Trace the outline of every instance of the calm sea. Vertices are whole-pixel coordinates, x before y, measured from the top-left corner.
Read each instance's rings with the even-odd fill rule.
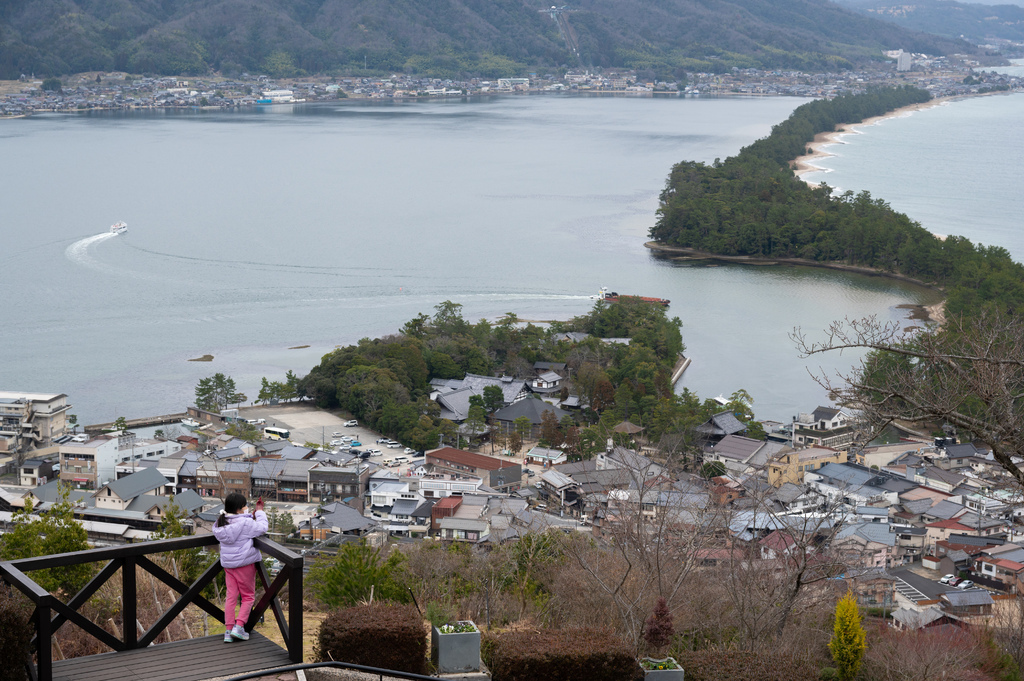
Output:
[[[949,101],[935,107],[884,120],[842,136],[839,143],[824,148],[836,156],[815,162],[829,172],[807,173],[807,181],[827,183],[839,191],[867,191],[918,221],[921,225],[935,234],[964,236],[976,243],[1005,247],[1016,261],[1024,261],[1024,232],[1020,216],[1024,215],[1024,167],[1020,164],[1024,154],[1024,92]],[[1011,67],[1003,70],[1024,75],[1024,67]]]
[[[758,415],[783,419],[828,400],[807,369],[844,370],[856,360],[848,354],[807,362],[798,358],[788,335],[795,325],[816,332],[842,316],[902,319],[901,303],[928,301],[927,293],[881,279],[811,269],[683,266],[654,258],[643,246],[668,170],[676,160],[724,158],[766,133],[803,101],[794,98],[708,99],[577,98],[559,96],[384,104],[362,102],[268,107],[242,112],[145,112],[39,116],[0,123],[0,179],[4,200],[0,282],[6,295],[0,334],[0,390],[67,393],[82,423],[180,411],[190,402],[196,381],[217,371],[233,375],[242,391],[255,398],[261,376],[280,380],[289,368],[302,375],[333,347],[397,331],[405,321],[447,299],[461,303],[468,319],[495,318],[509,311],[533,320],[565,319],[588,311],[598,287],[672,299],[670,313],[682,319],[688,352],[694,360],[682,383],[706,398],[745,387],[754,397]],[[975,154],[966,153],[945,166],[961,180],[985,167]],[[117,219],[129,223],[128,234],[113,237],[106,232]],[[896,144],[904,156],[915,148],[903,134]],[[964,104],[988,111],[997,98]],[[912,178],[917,170],[903,163],[902,173]],[[212,362],[189,362],[209,353]]]

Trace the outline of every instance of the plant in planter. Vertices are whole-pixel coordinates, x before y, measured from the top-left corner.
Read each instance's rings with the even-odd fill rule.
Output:
[[[432,626],[431,647],[431,659],[438,673],[452,673],[476,671],[480,670],[480,632],[472,621],[459,621],[452,623]]]
[[[651,615],[645,622],[643,635],[650,652],[656,655],[662,655],[671,642],[674,632],[672,617],[664,598],[659,598]],[[672,657],[656,658],[647,657],[640,661],[641,666],[645,672],[645,679],[661,681],[682,681],[684,677],[684,670]]]

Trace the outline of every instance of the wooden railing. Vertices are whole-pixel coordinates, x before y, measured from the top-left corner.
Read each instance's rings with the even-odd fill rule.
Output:
[[[29,677],[36,681],[52,681],[53,667],[51,637],[62,624],[71,622],[116,652],[149,646],[188,605],[195,605],[223,623],[225,611],[200,594],[222,570],[219,559],[190,585],[185,584],[152,561],[148,556],[172,551],[217,545],[217,539],[211,534],[196,536],[152,541],[122,546],[0,562],[0,578],[27,596],[35,607],[32,618],[36,633],[33,641],[36,663],[28,662]],[[250,632],[269,607],[275,616],[291,661],[302,663],[302,593],[303,557],[265,538],[254,539],[255,544],[264,554],[280,561],[282,568],[272,582],[262,562],[255,564],[264,592],[251,611],[245,629]],[[78,613],[78,609],[119,570],[121,574],[123,637],[120,639]],[[36,570],[103,561],[107,562],[87,585],[66,603],[45,590],[26,574]],[[140,637],[137,630],[136,568],[142,568],[180,595]],[[288,616],[286,621],[278,596],[288,583]]]

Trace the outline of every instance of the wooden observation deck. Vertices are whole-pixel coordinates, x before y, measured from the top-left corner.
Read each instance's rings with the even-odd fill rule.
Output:
[[[263,553],[280,561],[283,567],[272,582],[262,563],[256,565],[262,588],[245,627],[249,632],[269,608],[273,612],[285,644],[283,648],[260,634],[252,634],[248,641],[225,644],[221,635],[153,645],[154,640],[189,605],[195,605],[223,623],[224,611],[200,594],[222,570],[218,560],[190,585],[186,585],[151,560],[147,556],[177,550],[217,545],[215,537],[210,534],[40,557],[0,562],[0,579],[25,594],[35,606],[32,617],[36,634],[33,640],[34,663],[28,659],[26,668],[32,681],[106,681],[114,679],[157,681],[200,681],[243,674],[302,662],[302,593],[303,557],[263,537],[254,542]],[[122,626],[123,636],[119,638],[82,616],[78,610],[103,584],[119,573],[123,598],[122,622],[137,622],[137,569],[145,570],[179,594],[179,598],[164,611],[151,626],[140,635],[135,626]],[[26,574],[35,570],[94,562],[106,562],[93,579],[66,603],[43,589]],[[73,623],[115,652],[57,661],[52,660],[51,635],[66,622]],[[277,596],[288,586],[288,619]]]

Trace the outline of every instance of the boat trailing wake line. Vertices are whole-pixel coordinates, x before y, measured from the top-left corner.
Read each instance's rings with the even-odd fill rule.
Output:
[[[81,239],[73,243],[66,248],[65,253],[66,257],[74,263],[88,267],[95,270],[106,271],[110,269],[98,261],[90,255],[89,250],[93,245],[117,236],[117,234],[108,231]]]
[[[290,271],[299,270],[322,274],[337,275],[344,275],[352,271],[389,271],[388,268],[378,267],[367,267],[347,265],[331,266],[323,266],[242,260],[211,258],[163,252],[144,248],[134,244],[125,244],[130,248],[146,254],[177,260],[215,264],[227,267],[250,268],[257,268],[281,271]]]

